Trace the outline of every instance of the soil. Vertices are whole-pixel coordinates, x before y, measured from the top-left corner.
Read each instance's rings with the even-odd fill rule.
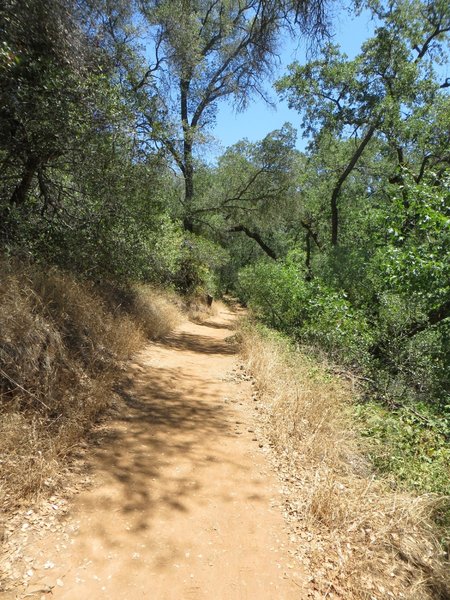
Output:
[[[255,424],[253,383],[238,361],[232,336],[236,313],[223,308],[217,316],[202,324],[186,322],[163,342],[150,344],[132,363],[120,392],[122,400],[114,416],[102,429],[96,445],[86,453],[92,483],[68,502],[55,498],[49,504],[46,528],[35,526],[34,520],[42,522],[31,509],[19,529],[26,537],[26,544],[15,555],[17,562],[8,566],[20,585],[0,598],[80,599],[219,600],[299,600],[308,597],[306,577],[293,557],[287,527],[283,519],[281,485],[270,464],[269,451]]]

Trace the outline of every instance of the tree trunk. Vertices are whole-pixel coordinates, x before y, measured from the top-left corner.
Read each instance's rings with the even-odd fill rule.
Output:
[[[338,199],[340,191],[340,187],[335,193],[336,187],[332,194],[331,203],[331,243],[333,247],[336,247],[338,244],[339,218],[338,203]]]
[[[311,281],[313,278],[313,276],[311,264],[311,234],[308,230],[306,237],[306,255],[305,264],[307,272],[306,273],[306,278],[305,276],[306,281]]]
[[[184,168],[183,173],[185,184],[184,211],[183,224],[185,231],[193,232],[192,208],[192,204],[194,196],[194,183],[193,178],[194,174],[193,163],[193,156],[192,129],[189,123],[188,106],[188,100],[190,81],[183,78],[180,83],[181,113],[181,117],[183,132],[183,158]]]
[[[38,159],[34,157],[30,157],[27,161],[23,172],[21,181],[18,183],[13,192],[10,199],[10,205],[14,205],[19,206],[23,204],[26,199],[32,183],[34,177],[39,164]]]
[[[424,331],[430,327],[438,324],[450,316],[450,298],[438,307],[429,311],[424,320],[413,323],[399,335],[406,339],[411,339],[420,332]],[[384,353],[383,350],[383,339],[369,350],[375,358],[382,358]]]
[[[425,320],[420,322],[413,323],[408,329],[405,333],[406,338],[410,338],[423,331],[429,327],[435,325],[439,323],[450,316],[450,299],[438,307],[430,311],[427,315]]]
[[[235,226],[228,230],[231,233],[238,232],[242,232],[246,234],[250,238],[256,241],[260,247],[268,256],[274,260],[277,260],[277,256],[275,252],[264,242],[259,234],[250,230],[246,227],[242,225],[237,225],[239,226]]]
[[[333,190],[330,203],[331,207],[331,243],[334,247],[338,245],[339,219],[338,202],[342,187],[346,180],[353,170],[367,145],[372,138],[376,130],[377,125],[374,125],[369,128],[357,147],[345,169],[339,178]]]
[[[186,143],[185,145],[185,170],[184,174],[185,186],[185,201],[183,223],[184,228],[186,231],[193,232],[192,205],[194,194],[194,190],[192,156],[192,145],[189,145],[188,155],[189,154],[187,162],[186,161]]]

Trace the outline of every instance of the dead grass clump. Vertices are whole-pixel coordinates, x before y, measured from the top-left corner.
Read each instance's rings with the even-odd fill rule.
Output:
[[[35,497],[44,487],[51,488],[57,484],[65,457],[72,447],[77,444],[101,412],[110,404],[113,397],[112,387],[125,361],[150,338],[155,339],[167,335],[179,322],[181,313],[170,293],[143,286],[120,288],[113,285],[95,286],[55,269],[45,272],[40,269],[5,260],[0,260],[0,287],[0,395],[1,401],[0,446],[1,460],[0,509],[6,512],[25,499]]]
[[[298,531],[303,532],[300,550],[314,575],[312,586],[324,598],[383,600],[387,598],[414,600],[450,599],[450,571],[438,541],[432,517],[440,501],[435,497],[393,492],[384,481],[375,479],[364,456],[364,449],[353,422],[349,408],[353,394],[349,385],[328,373],[325,367],[292,350],[284,340],[260,332],[251,327],[243,327],[240,335],[242,352],[250,371],[255,377],[260,397],[260,411],[266,432],[289,490],[287,509]]]
[[[47,272],[4,260],[0,262],[0,276],[2,283],[0,290],[0,387],[1,409],[0,440],[1,468],[0,508],[6,512],[23,500],[37,495],[45,485],[50,488],[57,483],[61,461],[111,400],[113,383],[123,362],[144,343],[142,333],[131,318],[112,314],[90,284],[78,282],[71,276],[56,270]]]
[[[100,293],[111,311],[115,313],[126,315],[135,323],[146,337],[153,340],[164,338],[180,323],[183,317],[182,312],[183,303],[180,297],[170,290],[156,288],[149,285],[140,285],[120,286],[103,283],[99,288]]]
[[[218,315],[219,311],[225,307],[221,301],[215,300],[210,304],[207,303],[206,297],[200,296],[194,296],[187,299],[186,308],[188,318],[195,323],[200,324],[206,321],[210,318]]]
[[[155,289],[145,285],[141,285],[133,288],[134,297],[131,309],[132,316],[142,329],[149,339],[159,339],[163,338],[171,332],[182,320],[182,316],[174,295],[171,296],[168,291]]]

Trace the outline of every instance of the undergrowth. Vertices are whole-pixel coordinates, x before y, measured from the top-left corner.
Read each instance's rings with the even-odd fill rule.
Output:
[[[408,405],[389,409],[375,402],[366,401],[355,406],[354,411],[362,435],[370,441],[368,452],[372,463],[378,471],[389,478],[391,486],[401,489],[411,489],[424,493],[434,493],[444,496],[448,496],[449,500],[436,515],[438,520],[443,526],[450,527],[450,416],[446,419],[434,413],[428,404],[415,404],[413,408]],[[450,538],[449,532],[444,536]]]
[[[414,600],[442,600],[450,597],[450,573],[443,549],[438,540],[440,533],[435,522],[435,516],[445,501],[436,494],[417,494],[401,489],[393,490],[389,481],[375,475],[370,461],[371,445],[361,434],[354,413],[355,394],[350,385],[330,374],[325,365],[294,349],[287,339],[267,329],[248,324],[242,326],[240,334],[243,357],[256,380],[260,401],[259,405],[267,435],[283,471],[289,473],[286,479],[290,486],[289,513],[294,515],[297,529],[307,531],[312,539],[300,548],[315,575],[314,588],[322,597],[367,600],[383,600],[387,598]]]
[[[4,259],[0,261],[0,392],[1,406],[0,435],[1,472],[0,489],[0,510],[6,514],[22,503],[37,497],[44,491],[49,492],[59,484],[67,456],[114,398],[113,386],[126,360],[145,343],[146,338],[156,338],[167,334],[179,321],[180,311],[163,292],[142,287],[116,289],[113,285],[99,287],[56,269],[46,272],[35,266],[28,266]]]
[[[205,300],[205,298],[201,296],[195,295],[187,299],[186,304],[186,311],[190,320],[196,323],[200,324],[212,317],[218,315],[220,308],[224,306],[221,301],[214,300],[209,306]]]

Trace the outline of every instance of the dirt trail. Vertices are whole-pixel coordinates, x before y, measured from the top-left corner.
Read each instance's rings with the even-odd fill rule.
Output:
[[[143,598],[154,600],[284,600],[305,598],[303,579],[288,553],[288,537],[279,507],[279,484],[253,431],[251,383],[238,376],[243,372],[236,368],[235,348],[227,341],[234,315],[225,310],[204,325],[185,323],[163,343],[149,345],[130,367],[129,377],[123,392],[124,408],[106,428],[102,441],[89,456],[94,486],[75,497],[62,529],[55,534],[47,534],[27,552],[33,556],[33,573],[26,591],[28,597],[49,598],[42,590],[52,588],[52,599],[126,599]]]

